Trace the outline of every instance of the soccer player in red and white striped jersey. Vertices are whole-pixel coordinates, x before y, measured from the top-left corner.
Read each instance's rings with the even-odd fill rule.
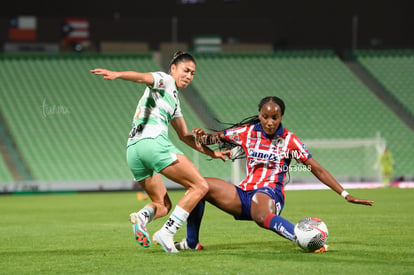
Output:
[[[312,172],[319,180],[346,199],[350,203],[369,205],[373,205],[374,201],[359,199],[352,196],[340,185],[332,175],[315,160],[295,134],[283,127],[281,122],[285,111],[285,105],[282,99],[275,97],[266,97],[261,100],[258,106],[259,114],[248,121],[220,132],[208,134],[201,128],[192,129],[198,144],[230,143],[243,149],[246,159],[247,177],[236,186],[219,178],[206,178],[210,188],[204,199],[217,207],[232,215],[238,220],[253,220],[261,227],[270,230],[291,241],[295,242],[294,224],[280,216],[284,206],[285,192],[284,194],[285,179],[292,160],[303,163],[305,168]],[[190,215],[187,221],[187,238],[176,244],[177,249],[201,249],[198,233],[205,205],[201,201]],[[327,246],[318,251],[326,251]]]
[[[221,138],[229,142],[242,146],[245,155],[247,159],[246,163],[247,177],[238,185],[242,190],[247,191],[254,190],[266,186],[277,189],[284,194],[284,184],[287,171],[288,172],[290,163],[292,159],[297,159],[303,162],[307,161],[311,156],[303,143],[293,133],[289,131],[280,124],[274,134],[270,136],[264,131],[260,121],[256,123],[225,130]]]

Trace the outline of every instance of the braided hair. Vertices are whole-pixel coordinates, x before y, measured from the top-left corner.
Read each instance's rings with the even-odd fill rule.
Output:
[[[258,105],[258,109],[259,113],[261,109],[266,103],[270,102],[273,102],[279,106],[281,109],[281,113],[283,117],[285,109],[285,104],[283,100],[281,98],[274,96],[268,96],[264,98],[263,98]]]
[[[281,113],[283,117],[285,110],[285,105],[284,101],[280,98],[275,96],[268,96],[263,98],[262,98],[258,105],[258,112],[260,112],[261,108],[266,104],[269,102],[273,102],[278,105],[281,109]],[[260,122],[258,115],[254,115],[246,118],[237,123],[232,124],[230,123],[225,123],[218,121],[218,122],[222,124],[226,124],[231,125],[221,131],[226,130],[231,128],[244,126],[247,125],[252,125],[257,123]]]
[[[242,159],[246,157],[243,151],[240,146],[230,142],[223,140],[219,145],[219,150],[233,150],[232,160],[238,159]],[[254,115],[246,118],[237,123],[232,124],[230,123],[225,123],[217,121],[222,124],[226,124],[230,125],[230,126],[220,131],[224,131],[232,128],[245,126],[248,125],[253,125],[260,122],[258,115]],[[285,110],[285,105],[284,101],[280,98],[275,96],[268,96],[263,98],[262,98],[258,105],[258,111],[260,112],[261,108],[266,104],[270,102],[274,102],[276,104],[281,108],[281,113],[283,117]]]
[[[168,73],[172,72],[171,71],[171,67],[172,65],[176,65],[179,63],[183,62],[192,61],[195,65],[196,63],[194,57],[190,54],[186,52],[180,50],[175,52],[169,64],[168,69]]]

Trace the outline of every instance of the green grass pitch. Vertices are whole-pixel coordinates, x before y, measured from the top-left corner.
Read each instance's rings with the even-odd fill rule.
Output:
[[[206,248],[202,251],[185,251],[178,254],[167,254],[159,247],[155,245],[145,249],[136,244],[128,221],[129,213],[139,209],[149,201],[138,201],[134,192],[19,195],[0,195],[0,273],[5,274],[160,274],[348,274],[414,274],[414,189],[385,188],[369,190],[349,190],[354,196],[375,200],[375,205],[371,207],[350,204],[330,190],[312,191],[287,191],[285,208],[282,215],[294,223],[307,215],[322,218],[328,225],[330,252],[317,254],[306,253],[272,232],[260,228],[252,222],[236,220],[207,203],[201,231],[201,242]],[[151,234],[159,229],[167,218],[161,218],[148,225]],[[174,205],[182,195],[184,191],[169,191]],[[181,227],[176,236],[176,240],[181,240],[185,234],[185,227]]]

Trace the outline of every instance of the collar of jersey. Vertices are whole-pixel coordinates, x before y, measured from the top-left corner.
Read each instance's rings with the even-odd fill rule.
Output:
[[[262,127],[260,122],[259,122],[255,124],[253,130],[258,131],[260,131],[264,137],[265,136],[268,140],[270,138],[264,131]],[[275,133],[276,136],[283,136],[284,130],[282,123],[280,123],[278,128]]]

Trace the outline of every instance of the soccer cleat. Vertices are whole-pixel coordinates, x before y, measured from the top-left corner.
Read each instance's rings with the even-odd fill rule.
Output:
[[[145,223],[142,219],[143,218],[138,215],[138,213],[133,212],[135,213],[131,213],[129,219],[132,225],[133,232],[136,240],[138,244],[139,244],[145,248],[147,248],[151,245],[150,236],[146,228]]]
[[[322,247],[312,252],[314,253],[318,253],[327,252],[329,248],[330,247],[326,244],[325,243]]]
[[[177,253],[179,252],[176,248],[174,244],[173,235],[171,234],[163,234],[159,229],[153,236],[153,241],[157,244],[161,245],[161,246],[165,252],[170,253]]]
[[[180,242],[175,242],[175,246],[177,250],[202,250],[205,248],[199,243],[198,242],[195,248],[193,248],[189,247],[187,242],[186,239],[184,239]]]

